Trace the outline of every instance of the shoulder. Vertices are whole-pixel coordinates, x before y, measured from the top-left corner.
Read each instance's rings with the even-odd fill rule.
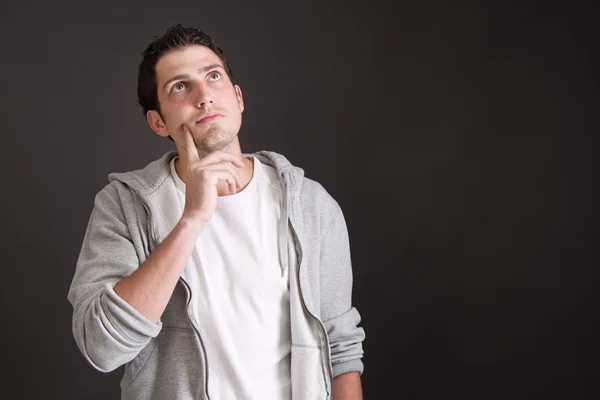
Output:
[[[320,205],[322,207],[334,207],[339,206],[337,202],[333,197],[325,188],[322,184],[312,179],[304,177],[303,180],[300,195],[302,201],[313,202]]]
[[[122,182],[114,180],[107,184],[96,194],[95,198],[95,202],[106,203],[117,203],[121,204],[125,201],[129,200],[132,195],[131,190]]]
[[[301,189],[298,197],[304,213],[305,217],[310,217],[308,219],[318,220],[320,226],[328,225],[330,221],[334,220],[341,212],[339,204],[335,199],[325,188],[322,184],[312,179],[304,177],[303,180]]]
[[[122,221],[130,220],[138,214],[137,209],[139,208],[136,204],[137,199],[132,189],[122,182],[114,180],[107,184],[95,195],[94,202],[94,208],[96,216],[102,216],[108,220],[115,218]]]

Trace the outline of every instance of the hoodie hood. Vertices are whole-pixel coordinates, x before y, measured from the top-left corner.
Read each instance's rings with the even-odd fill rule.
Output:
[[[163,241],[176,225],[180,217],[175,207],[168,207],[167,204],[176,204],[175,191],[157,191],[164,185],[175,185],[170,172],[169,164],[178,154],[175,150],[164,154],[161,158],[150,163],[142,169],[120,173],[112,173],[108,175],[109,182],[117,181],[126,185],[141,199],[150,215],[152,223],[152,229],[151,236],[156,246]],[[261,163],[274,167],[281,181],[283,190],[281,204],[279,244],[280,254],[280,264],[283,272],[288,266],[287,253],[289,233],[289,215],[292,199],[300,194],[304,175],[304,170],[291,164],[285,156],[271,151],[261,151],[254,153],[242,153],[243,157],[255,156]],[[159,203],[160,213],[154,212]]]

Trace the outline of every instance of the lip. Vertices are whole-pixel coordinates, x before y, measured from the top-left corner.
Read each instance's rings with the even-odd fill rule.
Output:
[[[210,113],[203,116],[196,122],[199,123],[208,123],[216,120],[221,117],[223,117],[223,115],[219,113]]]

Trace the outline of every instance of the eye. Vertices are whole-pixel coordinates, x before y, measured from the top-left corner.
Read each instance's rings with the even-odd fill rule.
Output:
[[[220,79],[221,78],[221,74],[220,73],[216,71],[213,71],[208,74],[208,76],[209,80],[214,81],[216,81]]]
[[[171,90],[176,93],[183,91],[185,88],[185,84],[182,82],[177,82],[177,83],[173,85]]]

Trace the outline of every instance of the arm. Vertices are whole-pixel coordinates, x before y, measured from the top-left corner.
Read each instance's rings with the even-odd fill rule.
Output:
[[[363,400],[360,372],[350,372],[339,375],[334,378],[333,387],[333,400]]]
[[[161,330],[162,324],[158,322],[169,300],[175,285],[186,263],[194,243],[194,237],[201,230],[190,225],[183,219],[170,234],[141,265],[120,203],[114,193],[114,188],[107,188],[98,193],[86,232],[68,297],[73,307],[72,329],[75,340],[82,354],[93,367],[103,372],[109,372],[134,359],[138,354]],[[156,281],[163,278],[163,282]]]
[[[74,338],[82,354],[93,367],[103,372],[108,372],[131,360],[160,332],[161,324],[156,324],[149,320],[118,296],[114,291],[115,284],[134,272],[139,266],[138,252],[135,248],[141,245],[136,239],[131,237],[129,229],[130,222],[126,220],[117,190],[114,183],[97,193],[68,295],[68,299],[73,307],[72,329]],[[125,201],[135,201],[127,189],[121,192]]]
[[[321,240],[321,316],[327,330],[331,351],[331,359],[334,379],[333,399],[362,399],[362,392],[360,378],[364,368],[362,361],[363,352],[362,343],[365,337],[364,329],[358,326],[361,319],[360,315],[351,302],[353,280],[348,232],[343,214],[336,202],[332,219],[326,228]]]

